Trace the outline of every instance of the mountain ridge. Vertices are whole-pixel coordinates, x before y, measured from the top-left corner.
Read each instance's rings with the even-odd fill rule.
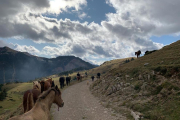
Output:
[[[72,56],[59,56],[55,58],[47,58],[35,56],[30,54],[26,52],[20,52],[12,49],[8,47],[1,47],[0,50],[0,83],[14,82],[17,81],[24,82],[40,77],[48,76],[49,75],[56,74],[67,71],[77,68],[82,67],[86,69],[90,69],[95,67],[95,66],[85,61],[84,61],[78,57]]]

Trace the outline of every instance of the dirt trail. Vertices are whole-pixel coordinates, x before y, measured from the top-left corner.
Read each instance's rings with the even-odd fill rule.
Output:
[[[57,107],[55,104],[51,109],[51,110],[54,120],[126,120],[126,118],[122,116],[118,115],[118,117],[111,111],[108,109],[103,107],[100,103],[98,99],[93,96],[89,90],[89,85],[87,85],[87,80],[76,84],[71,86],[64,90],[62,94],[62,98],[65,104],[64,107],[59,109],[59,111],[57,111]],[[89,80],[88,79],[89,83],[91,84],[91,81]]]

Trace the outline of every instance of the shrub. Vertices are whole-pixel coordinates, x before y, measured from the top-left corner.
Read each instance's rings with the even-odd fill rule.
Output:
[[[141,88],[139,84],[138,84],[136,85],[135,85],[134,89],[136,90],[140,90]]]
[[[153,75],[152,78],[153,81],[157,80],[156,79],[156,75]]]
[[[135,67],[132,71],[132,75],[136,77],[138,72],[140,71],[136,68]]]
[[[154,71],[158,72],[162,69],[161,68],[159,65],[158,67],[154,69]]]
[[[167,71],[167,69],[166,68],[162,68],[160,71],[162,75],[165,75]]]
[[[7,92],[5,88],[4,90],[0,91],[0,101],[2,101],[6,98],[7,94]]]

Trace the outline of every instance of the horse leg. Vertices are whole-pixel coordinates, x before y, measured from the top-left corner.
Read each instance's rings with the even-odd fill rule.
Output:
[[[61,88],[62,90],[62,83],[60,83]]]

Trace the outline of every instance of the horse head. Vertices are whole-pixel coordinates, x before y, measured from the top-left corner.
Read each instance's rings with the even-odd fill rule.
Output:
[[[45,81],[48,81],[51,85],[52,87],[52,78],[47,78],[49,79]]]
[[[137,52],[135,52],[135,55],[137,55]]]
[[[54,87],[55,92],[55,96],[54,103],[58,105],[58,109],[59,111],[59,107],[63,107],[64,105],[64,103],[61,97],[61,92],[57,85]]]
[[[36,89],[40,91],[41,93],[41,83],[40,85],[39,81],[33,81],[33,89]]]

